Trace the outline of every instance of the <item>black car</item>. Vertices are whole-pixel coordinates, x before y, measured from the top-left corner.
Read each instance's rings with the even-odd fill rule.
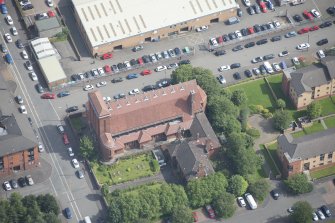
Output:
[[[182,60],[177,64],[182,65],[184,65],[192,63],[189,61],[191,60]]]
[[[269,54],[264,56],[263,55],[263,60],[269,60],[274,58],[276,56],[273,54]]]
[[[248,30],[246,28],[242,28],[244,29],[241,29],[241,32],[242,36],[247,36],[248,34]]]
[[[133,59],[130,60],[130,65],[133,66],[137,65],[138,64],[137,60]]]
[[[34,8],[35,7],[31,4],[26,4],[28,5],[24,5],[22,8],[23,11],[29,10]]]
[[[267,24],[265,24],[261,25],[262,32],[263,31],[269,30],[268,29],[268,28]]]
[[[27,186],[27,183],[24,177],[20,177],[18,180],[18,183],[20,187],[24,187]]]
[[[66,218],[69,219],[73,218],[72,217],[72,213],[70,209],[70,207],[69,209],[68,207],[64,209],[64,213]]]
[[[41,87],[41,83],[40,85],[39,83],[35,85],[36,89],[38,92],[39,93],[44,93],[44,90],[42,86]]]
[[[274,189],[270,192],[273,198],[273,199],[278,200],[280,196],[279,191],[275,189]]]
[[[255,43],[258,45],[262,45],[267,43],[269,41],[266,39],[263,39],[259,40]]]
[[[332,22],[331,21],[327,21],[319,25],[320,28],[324,28],[328,27],[332,25]]]
[[[329,7],[327,10],[327,11],[330,15],[334,15],[335,13],[335,7]]]
[[[262,29],[260,25],[256,24],[255,26],[254,24],[254,31],[257,33],[261,31],[262,31]]]
[[[242,45],[239,45],[235,46],[233,49],[232,47],[232,51],[236,52],[237,51],[243,50],[243,46]]]
[[[18,188],[18,184],[16,180],[14,179],[13,179],[9,181],[12,188],[14,189]]]
[[[254,15],[255,13],[255,11],[253,7],[248,7],[248,9],[247,10],[250,15]]]
[[[166,80],[165,81],[159,82],[158,85],[159,88],[166,87],[170,85],[170,82]]]
[[[328,39],[326,38],[319,40],[317,43],[318,46],[320,46],[328,43]]]
[[[4,45],[2,44],[0,44],[1,52],[5,53],[9,52],[8,51]]]
[[[174,51],[177,56],[181,54],[181,50],[177,47],[174,49]]]
[[[21,49],[25,46],[23,46],[23,43],[19,38],[16,42],[17,47],[20,49]]]
[[[242,17],[242,13],[243,14],[241,9],[239,7],[237,10],[237,15],[240,17]]]
[[[241,64],[239,63],[234,63],[232,64],[231,64],[230,68],[233,69],[241,67]]]
[[[73,81],[78,81],[79,79],[79,75],[78,74],[75,74],[71,75],[72,82]]]
[[[150,63],[151,61],[149,56],[148,55],[144,55],[143,57],[142,55],[143,62],[146,63]]]
[[[31,126],[32,124],[33,126],[33,122],[31,118],[29,117],[28,116],[28,120]]]
[[[226,51],[224,50],[219,50],[215,52],[214,55],[217,56],[221,56],[226,54]]]
[[[328,207],[324,205],[320,207],[322,208],[321,209],[324,214],[328,217],[332,216],[331,215],[331,213]]]
[[[119,70],[117,66],[118,65],[112,65],[111,68],[114,73],[120,72],[119,71]]]
[[[235,33],[229,33],[228,35],[231,40],[238,38],[237,37]]]
[[[117,100],[117,99],[121,99],[126,97],[126,95],[122,93],[119,94],[112,97]]]
[[[124,64],[123,63],[119,63],[118,62],[117,67],[119,70],[123,70],[124,68]]]
[[[226,34],[225,33],[222,37],[224,42],[226,42],[230,41],[230,37]]]
[[[124,81],[123,80],[123,78],[121,77],[117,78],[115,78],[111,80],[112,83],[116,83]]]
[[[254,4],[253,7],[255,11],[256,14],[260,14],[261,12],[260,7],[256,4]]]
[[[261,74],[266,74],[267,72],[267,71],[264,65],[260,65],[259,69],[260,69]]]
[[[296,22],[300,22],[304,19],[299,15],[294,15],[293,18]]]
[[[241,77],[239,73],[237,72],[233,74],[234,79],[238,80],[242,78]]]
[[[146,92],[151,91],[156,89],[156,86],[154,85],[149,85],[145,86],[142,90],[144,92]]]
[[[275,36],[271,38],[272,43],[273,42],[279,41],[283,38],[280,36]]]
[[[249,70],[245,70],[245,72],[244,72],[246,76],[250,78],[251,76],[252,78],[252,74],[250,70],[248,69]]]
[[[70,106],[72,107],[68,107],[66,111],[69,113],[74,112],[78,110],[79,110],[78,106]]]
[[[243,47],[248,48],[255,46],[255,42],[250,42],[246,44],[245,45],[245,46]]]

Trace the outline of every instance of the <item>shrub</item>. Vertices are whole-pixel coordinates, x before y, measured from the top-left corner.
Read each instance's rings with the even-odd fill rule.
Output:
[[[248,128],[246,131],[247,134],[255,138],[259,138],[260,137],[260,133],[259,130],[258,130],[254,128]]]

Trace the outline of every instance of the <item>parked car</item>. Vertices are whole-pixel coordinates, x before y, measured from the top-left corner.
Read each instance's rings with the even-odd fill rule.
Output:
[[[38,92],[39,93],[44,93],[44,90],[42,86],[41,87],[41,83],[40,85],[39,83],[35,85],[36,89]]]
[[[278,200],[280,196],[279,191],[276,189],[274,189],[270,192],[273,198],[273,199]]]
[[[219,74],[218,79],[221,84],[226,84],[226,79],[222,76],[224,75],[220,75]]]
[[[267,43],[269,41],[266,39],[263,39],[259,40],[255,43],[258,45],[262,45]]]
[[[25,176],[28,185],[30,186],[34,185],[34,182],[31,176],[32,175],[26,175],[26,178]]]
[[[255,63],[262,62],[263,61],[263,57],[257,57],[251,60],[253,61],[250,62]]]
[[[78,160],[75,158],[71,160],[71,162],[74,168],[78,169],[80,167],[79,164]]]
[[[169,49],[168,52],[171,58],[172,57],[176,57],[175,52],[171,49]]]
[[[326,205],[322,205],[321,208],[322,212],[326,215],[324,216],[331,217],[331,213],[329,209]]]
[[[21,177],[18,179],[18,183],[20,187],[25,187],[27,184],[25,178]]]
[[[144,87],[143,87],[142,91],[145,92],[151,91],[156,89],[156,86],[154,85],[148,85]]]
[[[137,89],[134,89],[130,91],[129,90],[129,95],[135,95],[140,93],[140,90],[136,88]]]
[[[167,67],[163,65],[164,66],[159,66],[156,68],[155,69],[156,73],[157,72],[163,71],[167,69]]]
[[[16,42],[17,47],[20,49],[24,48],[23,42],[22,42],[19,38]]]
[[[230,70],[230,65],[226,65],[219,67],[218,70],[221,71]]]
[[[69,113],[74,112],[79,110],[78,106],[70,106],[72,107],[68,107],[66,111]]]
[[[9,181],[11,186],[13,189],[17,189],[18,188],[18,184],[16,180],[14,179],[13,179]]]
[[[242,45],[238,45],[234,47],[233,46],[232,51],[236,52],[237,51],[243,50],[243,46]]]
[[[69,207],[68,207],[64,209],[64,213],[66,218],[69,219],[73,218],[72,217],[72,213]]]
[[[325,57],[326,57],[326,56],[323,50],[319,50],[317,53],[318,57],[321,59]]]
[[[273,54],[269,54],[264,56],[263,55],[263,60],[269,60],[275,58],[275,55]]]
[[[319,26],[317,25],[315,25],[311,27],[310,26],[309,31],[314,31],[319,30]]]
[[[332,22],[330,21],[326,21],[319,25],[320,28],[324,28],[328,27],[332,25]]]
[[[292,60],[293,64],[296,65],[300,65],[300,62],[298,58],[297,57],[293,57]]]
[[[151,70],[147,69],[145,71],[144,69],[141,73],[141,75],[145,76],[143,75],[149,75],[153,72]]]
[[[304,9],[303,15],[304,15],[306,19],[313,20],[314,18],[314,17],[309,11],[305,10]]]
[[[326,38],[319,40],[317,43],[318,46],[320,46],[328,43],[328,39]]]
[[[132,74],[128,74],[127,77],[128,80],[138,78],[138,74],[134,73]]]
[[[243,47],[248,48],[255,46],[255,42],[250,42],[246,44],[245,45],[245,46]]]
[[[83,179],[84,178],[84,174],[83,174],[82,170],[77,170],[76,172],[76,176],[77,175],[79,179]]]
[[[96,84],[97,89],[98,88],[103,87],[107,85],[107,82],[106,81],[102,81]]]
[[[241,77],[239,73],[240,72],[237,72],[233,74],[234,79],[238,80],[242,78]]]
[[[13,35],[13,36],[17,36],[18,34],[16,27],[11,27],[11,31]]]
[[[208,214],[209,218],[214,219],[215,219],[215,214],[213,208],[212,209],[211,205],[206,205],[205,208]]]
[[[63,92],[59,92],[57,96],[60,98],[63,97],[69,96],[70,94],[70,92],[68,91],[61,91]]]
[[[86,91],[93,90],[94,88],[94,86],[90,84],[88,85],[87,85],[83,88],[85,92]]]
[[[226,54],[226,51],[224,50],[218,50],[213,54],[216,56],[221,56]]]
[[[63,143],[66,145],[70,144],[68,137],[66,133],[65,133],[62,135]]]
[[[9,182],[7,181],[6,180],[3,184],[3,186],[6,191],[10,191],[12,188]]]
[[[55,99],[55,94],[51,93],[45,93],[41,95],[41,98],[44,99]]]
[[[319,12],[315,9],[313,9],[310,11],[312,15],[316,18],[320,18],[321,16]]]
[[[285,51],[283,51],[277,55],[280,57],[283,57],[289,55],[289,53],[286,49]]]
[[[12,38],[9,33],[5,33],[4,36],[6,40],[7,43],[11,43],[13,41]]]
[[[45,150],[43,145],[40,141],[38,145],[38,150],[40,153],[45,151],[43,150]]]
[[[110,81],[113,83],[118,83],[123,81],[123,78],[121,77],[117,77],[119,78],[114,78]]]
[[[118,94],[112,97],[117,100],[117,99],[121,99],[126,97],[126,95],[122,93],[120,93]]]
[[[244,199],[242,198],[244,197],[238,197],[237,200],[240,206],[242,207],[246,207],[246,203]]]
[[[325,216],[320,209],[317,209],[316,212],[318,216],[321,220],[324,220],[325,218]]]
[[[64,126],[59,124],[58,126],[57,124],[57,129],[60,134],[64,134],[65,132]]]
[[[286,39],[287,38],[290,38],[295,36],[298,34],[294,31],[290,31],[289,33],[285,34]]]
[[[9,15],[8,14],[5,18],[6,21],[8,25],[13,25],[13,20],[11,16]]]
[[[218,46],[218,42],[217,42],[216,38],[211,38],[210,41],[211,45],[216,46]]]
[[[166,87],[170,85],[170,82],[166,80],[159,82],[158,85],[159,88]]]
[[[167,69],[173,69],[179,67],[178,63],[171,63],[173,64],[169,64],[167,67]]]
[[[230,65],[230,68],[233,69],[241,67],[241,64],[239,63],[234,63]]]
[[[275,36],[271,38],[272,43],[273,42],[279,41],[283,38],[280,36]]]
[[[319,219],[316,213],[314,212],[313,211],[312,216],[313,221],[318,221]]]
[[[253,68],[252,70],[255,75],[259,75],[260,73],[260,72],[259,68]]]
[[[101,58],[104,60],[109,59],[110,59],[114,56],[113,55],[112,53],[106,53],[104,54],[103,54]]]
[[[301,16],[299,15],[294,15],[293,18],[296,22],[301,22],[303,20]]]
[[[247,10],[250,15],[254,15],[255,13],[255,11],[253,7],[248,7],[248,9]]]
[[[297,49],[300,50],[308,49],[310,46],[310,44],[308,43],[302,43],[298,45],[297,44]]]
[[[196,28],[196,32],[202,32],[208,30],[208,26],[206,25],[204,26],[203,26]]]

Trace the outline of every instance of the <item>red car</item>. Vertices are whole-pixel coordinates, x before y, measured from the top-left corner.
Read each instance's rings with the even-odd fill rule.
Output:
[[[265,2],[261,1],[259,4],[263,13],[266,13],[267,12],[267,8]]]
[[[56,16],[54,12],[50,10],[50,11],[47,12],[48,16],[51,17],[55,17]]]
[[[209,218],[214,219],[215,219],[215,215],[214,211],[211,206],[212,205],[206,205],[205,208],[208,214]]]
[[[140,58],[138,58],[138,63],[139,65],[143,65],[144,63],[143,64],[143,60],[140,56]]]
[[[314,17],[309,11],[305,10],[304,10],[303,14],[307,19],[312,20],[314,19]]]
[[[319,29],[319,26],[316,25],[311,27],[310,26],[309,31],[315,31]]]
[[[224,41],[223,40],[222,36],[220,36],[216,38],[218,43],[220,44]]]
[[[46,93],[42,95],[41,98],[44,99],[55,99],[55,94],[50,93]]]
[[[298,31],[298,34],[301,34],[308,33],[310,29],[307,27],[304,28]]]
[[[104,71],[107,73],[110,73],[111,71],[111,67],[109,65],[105,65],[104,67]]]
[[[194,222],[198,222],[199,220],[197,213],[198,212],[192,212],[192,214]]]
[[[153,72],[152,71],[147,69],[148,70],[143,70],[141,73],[141,75],[145,76],[143,75],[149,75]]]
[[[112,54],[110,53],[107,53],[103,54],[102,58],[103,60],[110,59],[112,58]]]
[[[64,133],[62,137],[63,137],[63,143],[66,145],[70,144],[69,143],[68,137],[66,133]]]
[[[254,30],[253,27],[249,27],[248,30],[249,34],[254,34]]]

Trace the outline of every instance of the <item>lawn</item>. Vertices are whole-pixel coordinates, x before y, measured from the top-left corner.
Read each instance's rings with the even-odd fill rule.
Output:
[[[77,132],[80,132],[81,130],[84,126],[81,120],[81,117],[74,117],[70,119],[70,120],[72,124],[73,128],[75,128]]]
[[[151,163],[153,158],[151,153],[147,154],[143,154],[124,159],[121,159],[116,163],[112,165],[105,165],[98,163],[93,163],[92,167],[95,174],[100,184],[106,184],[110,185],[117,184],[133,180],[144,177],[151,176],[157,173],[160,170],[154,171]]]
[[[293,138],[298,138],[302,136],[311,134],[325,130],[321,123],[317,122],[313,122],[313,125],[309,127],[304,128],[303,130],[292,134]]]
[[[332,96],[332,98],[329,97],[325,99],[317,101],[321,104],[322,110],[321,116],[325,116],[330,114],[334,114],[335,112],[335,105],[332,100],[334,100],[335,102],[335,96]]]
[[[330,128],[335,128],[335,116],[331,117],[324,119],[324,121],[327,127]]]
[[[280,173],[278,169],[277,169],[274,161],[273,160],[274,158],[271,159],[270,155],[266,150],[264,145],[260,145],[261,150],[267,163],[270,167],[271,168],[271,172],[276,175],[279,175]],[[272,154],[271,155],[272,157]]]
[[[248,98],[248,104],[251,105],[261,105],[265,108],[270,109],[268,110],[273,111],[273,108],[275,103],[270,91],[263,78],[262,79],[258,79],[253,81],[249,81],[244,83],[239,84],[228,87],[229,90],[233,91],[237,89],[243,89],[245,92]]]
[[[278,168],[280,171],[282,168],[282,164],[280,160],[277,152],[278,144],[277,142],[274,143],[267,146],[267,147],[269,151],[269,153],[270,153]]]
[[[317,179],[325,177],[332,175],[334,175],[335,173],[335,166],[333,166],[320,170],[313,172],[310,173],[310,174],[313,179]]]
[[[286,106],[288,110],[296,110],[294,107],[294,106],[289,98],[285,96],[282,90],[282,74],[277,74],[279,75],[275,75],[267,77],[267,79],[271,87],[276,95],[278,99],[282,99],[286,102]]]

